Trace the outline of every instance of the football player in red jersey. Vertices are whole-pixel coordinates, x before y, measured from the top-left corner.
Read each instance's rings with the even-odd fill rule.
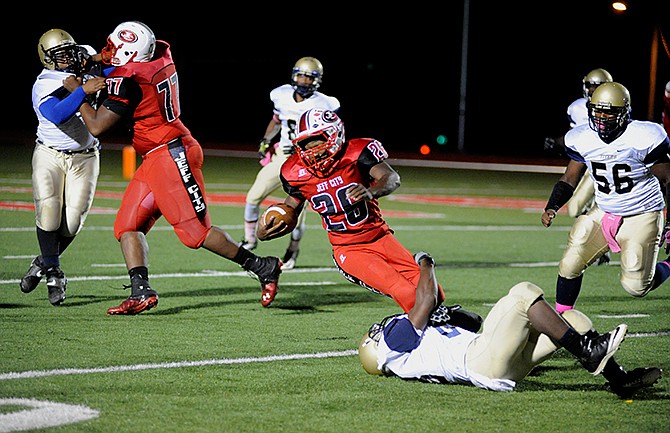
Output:
[[[183,244],[194,249],[202,247],[234,262],[259,278],[263,300],[276,291],[282,263],[278,257],[260,257],[239,246],[226,231],[212,225],[208,211],[202,171],[203,153],[201,146],[180,119],[179,91],[177,73],[168,42],[155,39],[153,31],[141,22],[129,21],[118,25],[109,36],[107,45],[101,52],[103,62],[116,67],[107,76],[108,97],[97,110],[84,102],[80,108],[83,119],[93,135],[97,136],[109,130],[124,118],[132,118],[133,146],[143,160],[126,189],[114,226],[115,237],[119,240],[131,280],[132,294],[118,306],[109,309],[107,314],[136,314],[157,306],[158,294],[149,286],[147,233],[161,215],[166,218]]]
[[[421,273],[412,253],[399,242],[382,216],[378,203],[379,198],[390,194],[400,186],[400,175],[386,162],[388,154],[380,142],[371,138],[356,138],[345,141],[345,129],[342,121],[334,111],[314,108],[302,113],[293,143],[296,150],[282,166],[280,178],[284,189],[288,195],[284,202],[300,211],[307,200],[316,212],[320,214],[332,248],[334,260],[341,274],[350,281],[377,293],[391,297],[406,313],[413,307]],[[285,235],[288,231],[284,223],[270,226],[259,224],[258,235],[259,240],[269,240]],[[431,320],[437,323],[449,313],[449,307],[441,305],[444,300],[444,291],[439,286],[437,306]],[[480,319],[477,315],[476,324],[477,330]]]

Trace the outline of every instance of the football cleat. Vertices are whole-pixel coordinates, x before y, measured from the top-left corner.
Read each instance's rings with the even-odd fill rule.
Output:
[[[602,265],[606,265],[610,263],[611,259],[610,253],[608,252],[607,252],[604,254],[597,260],[596,265],[598,266]]]
[[[250,242],[245,239],[240,242],[240,246],[250,251],[253,250],[257,247],[257,242]]]
[[[594,376],[600,374],[604,368],[607,362],[614,354],[618,349],[627,332],[627,324],[620,324],[613,330],[607,333],[594,338],[587,335],[581,336],[582,355],[578,357],[581,364]]]
[[[41,256],[38,256],[33,259],[29,268],[25,275],[22,278],[20,282],[20,288],[23,293],[29,293],[33,291],[38,285],[42,278],[44,274],[44,270],[43,269],[44,265],[42,261]]]
[[[639,389],[651,386],[659,380],[662,374],[662,369],[655,367],[649,367],[647,368],[639,368],[626,372],[623,380],[615,382],[610,381],[608,384],[612,392],[613,392],[623,399],[630,399]]]
[[[51,304],[58,307],[65,299],[65,294],[67,282],[67,279],[62,271],[58,266],[47,270],[46,274],[47,280],[48,297]]]
[[[107,314],[112,315],[135,315],[153,308],[158,304],[158,296],[155,294],[144,294],[142,295],[132,295],[121,303],[119,306],[110,308],[107,310]]]
[[[256,257],[252,259],[248,259],[243,267],[251,277],[257,279],[261,285],[261,303],[263,307],[268,307],[273,301],[277,293],[279,276],[282,271],[282,261],[276,257]]]
[[[296,263],[297,258],[299,254],[299,250],[293,251],[291,251],[287,249],[284,256],[282,260],[283,264],[281,268],[283,270],[289,270],[294,268]]]

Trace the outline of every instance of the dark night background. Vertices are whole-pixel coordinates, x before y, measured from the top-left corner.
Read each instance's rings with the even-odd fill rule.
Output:
[[[581,94],[581,77],[598,66],[606,69],[631,91],[634,118],[661,122],[663,90],[670,77],[670,61],[663,39],[659,37],[652,119],[648,117],[652,36],[656,25],[670,39],[670,8],[667,1],[630,1],[627,13],[614,14],[609,1],[597,0],[503,4],[485,4],[472,0],[469,6],[464,148],[458,149],[464,1],[456,0],[429,6],[416,2],[395,7],[385,3],[363,2],[358,6],[287,3],[269,10],[259,4],[240,5],[182,2],[173,10],[155,3],[153,10],[130,3],[108,2],[97,9],[79,3],[70,11],[47,11],[40,8],[8,17],[22,30],[12,34],[13,43],[5,46],[4,99],[10,111],[3,131],[34,134],[36,122],[30,99],[31,87],[41,68],[36,48],[40,35],[54,26],[69,31],[77,42],[101,49],[114,26],[126,20],[139,20],[150,26],[158,38],[170,42],[180,79],[182,118],[204,147],[246,146],[254,150],[271,116],[270,89],[289,81],[292,66],[301,56],[315,56],[324,64],[324,80],[320,90],[339,99],[349,138],[368,136],[379,139],[392,153],[416,153],[422,143],[434,148],[430,158],[459,153],[519,158],[546,155],[542,145],[544,136],[562,134],[567,128],[566,107]],[[446,145],[438,146],[435,139],[440,133],[447,137]]]

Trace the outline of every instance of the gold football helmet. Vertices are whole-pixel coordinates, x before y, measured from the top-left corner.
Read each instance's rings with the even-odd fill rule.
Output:
[[[309,98],[319,87],[321,83],[323,75],[323,67],[320,61],[313,57],[301,57],[295,64],[292,70],[291,84],[296,92],[304,98]],[[312,85],[306,86],[298,85],[297,79],[299,75],[305,75],[313,78]]]
[[[87,55],[86,49],[80,47],[69,33],[61,29],[51,29],[44,33],[40,38],[38,44],[38,55],[42,64],[46,69],[63,71],[80,75],[84,59]]]
[[[609,143],[622,134],[630,120],[631,105],[629,92],[621,83],[612,82],[610,83],[604,83],[598,86],[593,93],[590,100],[587,104],[588,108],[589,124],[592,129],[597,132],[602,140]]]
[[[596,68],[589,72],[583,79],[583,95],[586,99],[590,98],[596,88],[601,84],[607,82],[613,82],[612,76],[609,72],[604,69],[600,68]]]
[[[363,368],[368,374],[375,375],[382,375],[383,373],[378,367],[378,360],[377,355],[378,343],[383,329],[383,325],[379,323],[375,323],[370,328],[368,332],[366,332],[360,341],[358,349],[358,353],[361,364]]]

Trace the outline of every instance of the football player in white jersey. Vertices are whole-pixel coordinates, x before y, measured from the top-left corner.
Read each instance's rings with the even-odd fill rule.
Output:
[[[531,282],[516,283],[492,308],[484,320],[482,333],[475,333],[461,327],[449,325],[435,326],[429,325],[430,312],[435,308],[438,293],[433,260],[426,252],[419,252],[414,256],[421,269],[421,278],[417,287],[415,304],[408,313],[390,316],[372,326],[360,341],[358,352],[364,370],[371,374],[397,376],[404,379],[446,384],[451,383],[465,384],[496,391],[510,391],[538,365],[548,359],[562,346],[575,356],[587,371],[594,375],[602,374],[609,382],[610,389],[622,398],[630,398],[638,389],[652,385],[662,376],[662,370],[656,367],[640,368],[627,372],[617,364],[613,357],[627,331],[627,325],[621,324],[607,334],[596,333],[589,317],[574,309],[559,315],[544,298],[543,290]],[[616,370],[606,370],[606,366],[616,367]]]
[[[259,152],[262,158],[260,162],[263,166],[258,173],[253,184],[247,193],[244,214],[244,239],[241,246],[251,250],[257,246],[256,228],[262,201],[281,186],[279,175],[281,166],[290,154],[294,152],[292,140],[295,135],[296,124],[302,113],[312,108],[320,108],[337,112],[341,106],[337,98],[323,94],[317,90],[322,83],[323,75],[323,67],[320,61],[313,57],[302,57],[295,64],[292,70],[291,83],[279,86],[270,92],[270,98],[274,106],[273,114],[260,143]],[[283,258],[283,270],[293,269],[300,249],[299,244],[305,230],[305,221],[306,211],[301,211],[297,225],[291,235],[291,240]],[[279,141],[274,140],[279,132]]]
[[[580,125],[588,123],[588,113],[587,104],[590,98],[597,86],[605,82],[612,82],[613,78],[609,72],[601,68],[595,68],[582,78],[582,96],[571,103],[567,109],[567,115],[570,129]],[[569,216],[575,218],[586,212],[593,206],[594,202],[595,186],[590,176],[586,175],[582,177],[566,207]],[[554,138],[549,137],[545,139],[545,149],[554,151],[556,154],[565,155],[564,136]],[[609,252],[600,257],[596,264],[600,265],[609,263],[610,257]]]
[[[27,272],[20,282],[21,292],[30,293],[37,287],[43,276],[47,279],[48,298],[52,305],[59,305],[64,301],[67,280],[60,266],[60,256],[71,243],[82,228],[93,200],[99,173],[99,140],[91,135],[79,114],[78,108],[86,97],[105,89],[105,79],[100,77],[95,78],[83,73],[95,53],[91,47],[78,45],[69,33],[61,29],[51,29],[43,34],[38,43],[38,54],[44,68],[37,77],[32,89],[32,103],[38,122],[36,143],[32,159],[32,184],[35,207],[37,237],[41,254],[33,259]],[[70,93],[63,87],[63,80],[72,76],[83,77],[85,82],[77,91]]]
[[[670,275],[670,259],[656,262],[659,248],[666,240],[664,224],[665,193],[670,183],[670,160],[668,156],[670,141],[662,126],[654,122],[631,120],[630,94],[622,84],[614,82],[601,84],[594,92],[589,103],[589,123],[575,127],[565,135],[566,152],[571,159],[564,173],[554,187],[541,219],[543,226],[549,227],[561,207],[569,200],[576,185],[587,170],[595,183],[595,205],[585,214],[578,217],[569,234],[566,248],[560,262],[556,290],[556,310],[560,312],[573,308],[580,292],[585,269],[608,251],[621,252],[621,268],[620,281],[624,289],[634,297],[643,297],[663,283]],[[670,250],[666,243],[666,253]]]

